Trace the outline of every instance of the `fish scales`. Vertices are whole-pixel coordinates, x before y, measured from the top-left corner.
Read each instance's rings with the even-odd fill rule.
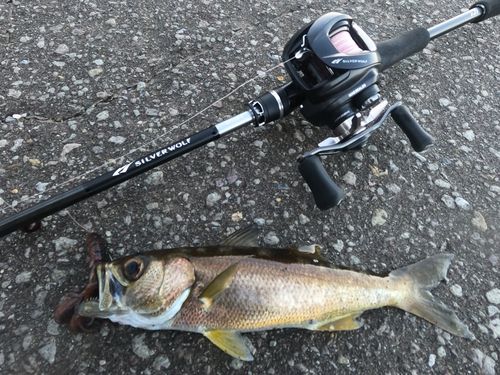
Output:
[[[197,281],[190,295],[172,322],[171,328],[190,331],[217,330],[222,329],[227,330],[250,331],[281,327],[289,327],[312,328],[337,316],[358,312],[395,303],[395,293],[400,293],[397,287],[389,280],[351,271],[299,264],[286,264],[258,259],[235,257],[222,257],[220,258],[189,258],[195,268]],[[238,262],[238,270],[232,283],[215,304],[208,309],[204,308],[198,297],[208,284],[221,272]]]

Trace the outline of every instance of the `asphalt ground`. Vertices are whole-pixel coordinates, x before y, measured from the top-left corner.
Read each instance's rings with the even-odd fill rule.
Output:
[[[499,243],[500,219],[500,136],[499,113],[500,87],[500,20],[492,19],[480,24],[466,26],[431,42],[424,51],[396,65],[381,76],[381,93],[392,103],[401,100],[436,139],[435,147],[420,156],[412,151],[404,135],[391,120],[372,136],[366,149],[324,158],[326,169],[348,194],[340,206],[328,211],[318,210],[297,169],[297,157],[331,135],[327,129],[310,126],[298,112],[262,128],[247,128],[43,220],[41,230],[32,234],[17,232],[0,239],[0,372],[7,374],[155,374],[159,373],[240,374],[494,374],[500,351]],[[460,1],[354,1],[337,3],[321,1],[144,1],[11,1],[0,3],[0,219],[243,111],[245,102],[286,82],[286,70],[275,66],[286,42],[301,26],[332,10],[349,14],[377,42],[417,27],[431,27],[467,9],[470,4]],[[88,262],[84,246],[87,231],[99,232],[108,240],[112,257],[153,249],[220,243],[229,233],[250,223],[261,226],[261,244],[282,247],[319,243],[329,261],[356,269],[384,273],[444,251],[455,254],[446,283],[439,286],[434,294],[454,309],[475,335],[475,341],[454,337],[419,318],[390,307],[362,314],[363,327],[358,331],[331,333],[289,329],[245,334],[255,350],[253,363],[235,361],[199,334],[167,331],[151,332],[107,323],[91,334],[75,333],[53,321],[54,310],[70,293],[81,289],[88,280]],[[184,121],[206,108],[210,107],[188,123]]]

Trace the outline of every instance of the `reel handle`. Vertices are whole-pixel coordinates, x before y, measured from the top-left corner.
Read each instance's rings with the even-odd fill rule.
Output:
[[[317,207],[321,210],[327,210],[336,206],[345,198],[345,194],[342,188],[335,184],[326,171],[318,156],[313,155],[299,160],[299,171],[311,190]]]
[[[421,152],[425,150],[435,142],[434,138],[422,128],[411,114],[406,106],[402,105],[392,111],[391,114],[392,118],[403,131],[407,136],[413,148],[417,152]]]
[[[469,8],[472,9],[478,7],[482,8],[484,10],[483,11],[482,15],[472,22],[475,23],[481,22],[489,18],[494,17],[500,15],[500,0],[483,0],[477,2]]]

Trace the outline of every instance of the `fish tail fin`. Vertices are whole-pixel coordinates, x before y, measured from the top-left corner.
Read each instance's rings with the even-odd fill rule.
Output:
[[[412,265],[394,271],[390,273],[389,277],[394,279],[395,282],[409,283],[408,292],[395,306],[422,318],[449,332],[458,336],[474,340],[475,338],[466,325],[460,321],[455,312],[438,299],[431,294],[430,290],[434,289],[442,280],[446,280],[446,275],[454,254],[438,254]]]

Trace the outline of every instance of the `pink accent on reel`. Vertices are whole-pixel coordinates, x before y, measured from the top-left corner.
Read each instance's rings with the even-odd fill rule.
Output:
[[[339,52],[351,55],[357,54],[363,51],[355,42],[352,38],[349,32],[345,31],[341,31],[330,38],[333,45]]]

